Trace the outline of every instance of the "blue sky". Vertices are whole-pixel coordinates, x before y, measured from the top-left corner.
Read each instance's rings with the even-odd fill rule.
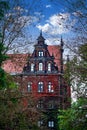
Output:
[[[31,6],[31,12],[32,18],[35,18],[36,17],[41,19],[39,21],[35,19],[37,21],[34,21],[35,26],[34,27],[32,26],[26,27],[32,34],[35,39],[39,34],[40,30],[42,30],[43,34],[47,40],[47,44],[53,44],[49,42],[51,42],[51,37],[54,37],[54,41],[57,36],[57,42],[61,36],[66,37],[67,33],[69,37],[70,27],[71,26],[75,23],[75,21],[71,19],[70,13],[69,13],[67,8],[68,6],[67,2],[65,2],[65,0],[60,1],[59,4],[57,1],[57,5],[54,1],[54,3],[49,0],[37,0],[37,2],[34,2],[34,4],[32,4],[33,2],[33,0],[30,1],[32,2],[30,2],[27,0],[25,1],[27,2],[25,2],[27,6],[26,7],[27,10],[30,5],[33,5],[33,10]],[[68,30],[66,27],[67,25],[69,28]]]
[[[75,32],[73,32],[72,27],[77,26],[79,25],[78,20],[78,14],[83,14],[85,12],[84,7],[84,5],[81,9],[80,2],[80,0],[21,0],[21,8],[24,8],[27,15],[25,17],[26,19],[30,19],[31,17],[32,24],[30,25],[28,21],[24,29],[24,32],[26,36],[25,39],[26,42],[34,41],[35,44],[36,40],[40,33],[40,31],[41,29],[48,45],[55,45],[53,44],[59,45],[60,43],[61,36],[62,36],[65,43],[67,44],[67,41],[70,45],[71,38],[72,39],[77,37],[77,33]],[[73,7],[71,3],[71,2],[76,1],[78,1],[79,3],[75,6],[78,6],[73,8]],[[86,1],[86,8],[87,6],[87,0],[83,0],[81,1]],[[77,11],[78,13],[74,12]],[[30,45],[29,46],[30,48]]]

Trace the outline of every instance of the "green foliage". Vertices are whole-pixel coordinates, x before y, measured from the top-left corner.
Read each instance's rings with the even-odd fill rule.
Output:
[[[87,43],[84,44],[79,47],[79,53],[81,57],[84,61],[87,60]]]
[[[0,20],[3,18],[6,11],[7,10],[9,9],[9,3],[5,1],[1,0],[0,1]]]
[[[27,100],[26,95],[22,94],[19,89],[17,85],[16,84],[15,82],[14,84],[14,79],[2,69],[2,65],[4,61],[8,58],[5,54],[5,51],[6,49],[3,42],[4,40],[4,36],[3,31],[2,33],[0,29],[0,130],[30,130],[28,129],[36,130],[37,128],[37,124],[36,126],[35,120],[37,116],[36,115],[37,115],[36,111],[30,110],[32,109],[24,108],[23,100],[24,99],[26,98],[26,100]],[[0,0],[0,21],[1,23],[4,19],[3,18],[8,8],[8,3],[2,0],[1,2]],[[24,109],[25,109],[27,110],[25,111]],[[12,34],[14,33],[13,31]],[[30,100],[30,97],[29,98]],[[31,105],[30,106],[31,108]],[[34,115],[35,114],[35,117]]]
[[[77,93],[77,98],[81,97],[85,97],[87,92],[86,93],[87,81],[87,44],[83,44],[79,46],[78,49],[78,58],[77,56],[73,57],[73,59],[69,62],[66,64],[66,68],[64,76],[67,82],[69,82],[69,83],[72,87],[73,93],[75,90],[76,95]]]
[[[4,71],[1,66],[3,62],[4,61],[8,58],[7,57],[4,53],[4,50],[7,48],[4,47],[4,43],[2,42],[3,40],[3,36],[1,31],[0,34],[0,89],[2,89],[6,87],[6,81],[5,83],[6,79],[6,76]],[[2,20],[4,16],[5,12],[9,7],[7,2],[3,1],[0,1],[0,20]]]
[[[87,112],[87,105],[83,105],[86,104],[87,104],[87,99],[82,98],[80,99],[76,102],[72,104],[71,108],[70,108],[66,110],[60,110],[59,112],[59,116],[58,117],[60,130],[86,130],[87,128],[87,124],[86,126],[87,120],[87,116],[86,118]]]
[[[1,66],[3,62],[4,61],[8,58],[7,57],[4,53],[3,55],[3,50],[4,52],[5,48],[2,42],[0,42],[0,88],[1,90],[1,86],[6,87],[5,80],[6,80],[5,73]]]
[[[69,62],[68,62],[66,66],[65,77],[66,81],[67,81],[71,84],[72,88],[72,91],[75,92],[75,93],[77,97],[77,101],[72,104],[71,108],[67,109],[68,110],[63,110],[59,111],[58,122],[59,120],[58,124],[59,123],[60,130],[87,130],[87,124],[86,126],[87,122],[87,44],[84,44],[78,47],[78,57],[73,57],[73,59]]]

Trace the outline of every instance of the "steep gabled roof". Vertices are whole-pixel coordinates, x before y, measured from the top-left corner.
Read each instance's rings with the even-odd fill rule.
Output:
[[[61,57],[60,50],[60,46],[58,45],[49,45],[48,48],[48,50],[51,56],[53,55],[54,57],[54,61],[56,64],[56,65],[59,69],[60,71],[60,63]]]
[[[6,60],[3,64],[3,69],[8,73],[18,73],[22,72],[23,68],[26,63],[27,59],[29,56],[29,54],[8,54],[9,57],[8,60]]]
[[[19,73],[23,71],[23,67],[25,66],[30,55],[28,54],[8,54],[9,57],[10,58],[3,63],[3,68],[6,72],[14,74],[15,73]],[[53,55],[55,59],[54,62],[55,60],[56,65],[56,67],[57,65],[60,70],[60,46],[56,45],[49,45],[48,48],[48,50],[51,56]]]

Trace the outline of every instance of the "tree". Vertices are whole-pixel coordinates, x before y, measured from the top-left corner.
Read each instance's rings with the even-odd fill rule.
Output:
[[[78,49],[77,51],[78,46],[84,43],[86,43],[87,39],[86,34],[87,36],[87,26],[86,22],[87,16],[87,9],[86,4],[87,6],[87,0],[72,0],[74,1],[66,0],[61,0],[63,1],[55,0],[50,0],[51,4],[55,4],[56,8],[58,8],[60,6],[65,10],[61,13],[59,13],[55,16],[58,16],[59,19],[57,23],[59,27],[63,26],[65,30],[68,30],[71,35],[68,36],[66,33],[67,38],[65,38],[65,46],[68,51],[69,48],[70,52],[69,52],[71,56],[72,58],[72,55],[77,55],[77,53]],[[65,23],[64,25],[61,23]]]
[[[70,67],[70,75],[72,79],[71,81],[72,85],[72,90],[76,93],[77,97],[77,98],[82,97],[86,97],[87,95],[87,88],[86,90],[87,82],[87,72],[86,74],[87,68],[87,59],[86,61],[87,54],[86,50],[87,48],[87,44],[85,44],[81,45],[78,49],[78,58],[77,56],[72,59],[74,60],[71,60]]]
[[[38,5],[39,6],[35,0],[34,1],[30,1],[26,3],[26,1],[15,0],[11,1],[12,0],[6,0],[9,4],[10,9],[5,14],[3,19],[0,23],[1,28],[3,36],[2,41],[6,47],[4,53],[8,52],[10,50],[12,52],[19,52],[22,50],[20,49],[21,47],[23,51],[26,46],[27,46],[31,43],[30,40],[31,38],[32,40],[32,35],[28,33],[29,35],[27,38],[26,32],[27,34],[26,29],[27,31],[26,27],[27,27],[29,31],[29,29],[31,25],[35,26],[35,22],[36,24],[40,19],[41,15],[37,16],[37,14],[35,14],[35,12],[34,7],[35,9]],[[39,9],[38,7],[38,13],[39,11],[40,7]],[[27,7],[26,5],[27,3]]]
[[[26,129],[27,130],[31,129],[36,130],[37,128],[37,118],[33,118],[35,117],[33,116],[37,117],[38,114],[35,108],[35,104],[36,105],[33,101],[33,98],[28,95],[25,95],[21,93],[18,87],[14,81],[13,77],[6,73],[2,68],[2,64],[7,58],[7,57],[4,52],[6,48],[4,44],[4,40],[3,39],[4,37],[2,32],[4,31],[0,30],[0,129],[7,130],[17,130],[21,129],[22,130]],[[0,18],[1,22],[3,21],[4,13],[7,10],[5,10],[8,4],[7,2],[0,2],[0,7],[1,11]],[[26,99],[30,98],[29,99],[29,101],[30,107],[26,109],[24,108],[23,99],[27,98]],[[31,101],[32,98],[32,103]],[[32,105],[32,110],[31,108]]]
[[[2,66],[2,62],[6,60],[7,57],[4,53],[3,55],[5,48],[5,47],[2,41],[2,36],[3,38],[2,32],[0,32],[0,89],[3,87],[1,86],[6,87],[5,84],[6,86],[5,81],[5,77],[6,79],[5,74],[5,73],[1,66]],[[0,1],[0,22],[2,20],[4,16],[4,12],[9,8],[8,5],[8,3],[6,2]]]
[[[63,110],[59,111],[59,118],[58,116],[60,130],[83,130],[81,129],[86,130],[87,128],[87,124],[86,126],[87,120],[87,105],[83,105],[86,104],[87,104],[87,99],[82,98],[81,97],[78,101],[72,104],[72,107],[66,110]]]
[[[82,44],[84,45],[79,46],[78,51],[78,57],[74,57],[69,63],[68,61],[67,67],[65,73],[65,78],[67,82],[68,80],[72,88],[72,91],[75,95],[76,102],[72,103],[71,108],[58,112],[60,113],[58,119],[59,117],[59,125],[61,130],[65,129],[66,130],[83,130],[81,129],[86,130],[87,128],[86,124],[87,122],[87,72],[86,74],[87,68],[87,44]]]

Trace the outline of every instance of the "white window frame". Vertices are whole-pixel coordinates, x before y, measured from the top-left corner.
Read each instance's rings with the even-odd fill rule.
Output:
[[[54,92],[53,86],[51,82],[49,82],[48,85],[48,91],[49,93],[52,92],[50,93]]]
[[[39,57],[43,57],[43,51],[39,51],[38,53]]]
[[[43,92],[44,90],[43,82],[39,82],[38,85],[38,92]]]
[[[32,82],[28,82],[27,90],[28,92],[32,92]]]
[[[43,71],[43,63],[41,61],[39,64],[39,71]]]
[[[53,128],[54,126],[54,121],[48,121],[48,127]]]
[[[51,72],[51,63],[48,63],[48,71]]]
[[[34,70],[34,63],[31,63],[31,72],[35,71]]]

